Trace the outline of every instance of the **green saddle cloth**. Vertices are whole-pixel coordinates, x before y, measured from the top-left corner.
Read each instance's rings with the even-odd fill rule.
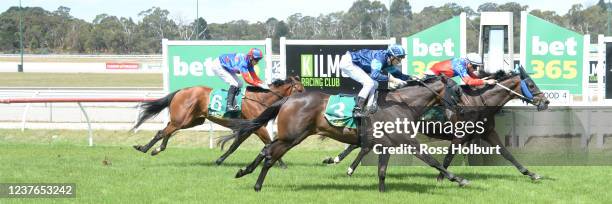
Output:
[[[341,127],[356,128],[356,122],[353,116],[353,110],[355,105],[354,96],[337,95],[330,96],[326,107],[324,116],[332,126]]]
[[[209,96],[209,103],[208,110],[209,116],[220,118],[237,118],[241,115],[242,96],[244,95],[244,91],[242,91],[236,95],[236,103],[238,106],[238,110],[233,112],[227,112],[227,97],[228,91],[224,89],[214,89]]]

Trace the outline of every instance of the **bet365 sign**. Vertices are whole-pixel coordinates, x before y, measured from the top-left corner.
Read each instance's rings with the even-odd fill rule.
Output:
[[[522,59],[527,71],[542,90],[566,90],[573,94],[582,94],[583,81],[584,47],[584,36],[567,29],[551,23],[530,14],[523,12],[523,22],[521,28],[526,30],[521,34],[525,41],[523,49],[520,49],[524,52]]]
[[[402,38],[402,43],[407,52],[406,61],[402,71],[411,75],[422,76],[426,70],[430,68],[434,64],[438,62],[450,59],[454,57],[459,57],[464,54],[466,49],[465,42],[465,24],[466,16],[463,12],[460,16],[457,16],[406,38]]]
[[[229,86],[213,73],[210,67],[213,61],[221,55],[228,53],[247,53],[252,48],[260,48],[264,53],[264,59],[260,61],[255,67],[255,71],[261,79],[265,81],[266,77],[266,60],[271,59],[268,55],[265,44],[269,41],[247,41],[243,42],[239,41],[163,41],[164,47],[163,53],[164,63],[164,89],[171,92],[179,89],[194,86],[205,86],[213,88],[220,88],[227,89]]]

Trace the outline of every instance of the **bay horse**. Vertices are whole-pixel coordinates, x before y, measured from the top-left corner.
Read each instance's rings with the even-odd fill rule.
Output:
[[[203,86],[196,86],[175,91],[160,99],[142,104],[144,108],[142,111],[137,122],[132,130],[138,127],[145,121],[155,116],[166,108],[169,108],[170,120],[164,129],[158,131],[148,144],[144,145],[134,145],[133,147],[137,150],[145,153],[156,143],[163,138],[162,144],[150,153],[154,156],[165,150],[168,140],[177,130],[190,128],[204,123],[206,119],[223,126],[228,127],[231,121],[225,118],[220,118],[209,116],[208,111],[209,101],[209,96],[213,89]],[[282,80],[276,80],[269,86],[270,90],[254,87],[247,87],[246,91],[243,97],[242,104],[241,118],[249,119],[257,117],[265,109],[275,102],[293,94],[304,91],[304,87],[301,82],[299,77],[292,77]],[[228,150],[215,162],[219,166],[246,138],[239,140],[235,140]],[[254,131],[264,144],[269,144],[271,141],[268,131],[264,128],[260,128]]]
[[[234,119],[231,127],[234,133],[224,138],[225,140],[233,138],[239,139],[247,136],[262,126],[270,119],[277,117],[278,134],[276,139],[264,147],[252,163],[247,166],[245,170],[241,169],[236,173],[236,179],[251,173],[263,160],[264,162],[261,172],[254,187],[255,191],[260,191],[264,180],[270,167],[289,150],[311,135],[318,135],[328,137],[341,142],[355,145],[362,144],[355,129],[331,126],[325,118],[324,114],[330,95],[318,92],[305,92],[293,95],[275,103],[267,109],[259,116],[252,120],[246,120]],[[421,114],[425,108],[411,110],[399,109],[396,104],[409,105],[417,107],[424,107],[439,103],[441,94],[445,89],[445,85],[438,76],[424,82],[427,86],[408,86],[386,94],[378,99],[379,109],[374,115],[378,115],[388,119],[403,117],[413,119]],[[450,180],[456,182],[461,186],[467,185],[468,181],[449,172],[428,153],[417,153],[415,156],[444,174]],[[384,184],[386,168],[385,160],[389,160],[389,155],[381,156],[379,170],[379,190],[384,192]],[[418,140],[400,135],[401,142],[418,146]],[[385,140],[389,143],[396,143],[397,141]],[[369,150],[372,146],[363,147]],[[391,137],[382,137],[383,140]]]
[[[483,119],[487,119],[485,130],[483,134],[469,134],[461,138],[457,138],[453,134],[431,133],[434,131],[428,131],[426,136],[439,139],[452,141],[449,148],[454,145],[461,144],[463,145],[475,139],[480,138],[486,141],[492,146],[499,146],[501,155],[518,169],[521,174],[528,176],[533,180],[540,180],[541,176],[530,171],[518,162],[506,148],[503,144],[498,134],[495,129],[495,114],[499,112],[507,102],[513,99],[520,99],[537,107],[538,112],[548,108],[549,101],[526,72],[523,67],[519,67],[518,73],[514,73],[498,75],[501,86],[489,86],[470,94],[462,94],[459,101],[459,105],[470,111],[463,114],[457,114],[453,121],[463,120],[463,121]],[[328,158],[322,162],[329,164],[338,163],[344,159],[349,153],[360,146],[357,145],[350,145],[334,159]],[[365,154],[361,152],[348,169],[348,174],[351,175]],[[524,92],[521,88],[521,81],[523,81],[533,98],[532,100],[516,94]],[[448,168],[454,157],[453,151],[449,151],[446,155],[443,164],[444,168]],[[444,179],[444,174],[439,174],[436,180],[441,181]]]

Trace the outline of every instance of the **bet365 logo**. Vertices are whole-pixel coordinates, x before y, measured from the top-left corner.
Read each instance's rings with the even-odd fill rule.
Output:
[[[340,62],[341,55],[320,55],[306,54],[302,54],[300,57],[301,77],[348,77],[341,73],[339,68]]]
[[[172,72],[174,76],[193,76],[200,77],[205,74],[210,77],[215,76],[214,72],[212,70],[213,66],[217,66],[214,61],[217,58],[209,57],[205,58],[203,62],[202,61],[194,60],[185,61],[181,59],[181,56],[173,56],[172,58],[173,72]],[[254,67],[256,73],[260,73],[259,64]]]

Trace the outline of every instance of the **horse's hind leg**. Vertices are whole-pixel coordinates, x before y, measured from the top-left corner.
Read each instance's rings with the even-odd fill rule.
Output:
[[[151,155],[154,156],[165,150],[167,145],[168,141],[176,131],[182,129],[186,129],[199,125],[203,124],[205,122],[205,118],[201,117],[193,119],[186,125],[183,125],[178,127],[173,123],[169,123],[167,127],[162,131],[164,137],[160,146],[151,152]]]
[[[452,151],[449,151],[445,156],[443,163],[443,166],[446,170],[449,167],[455,155],[456,154]],[[461,144],[461,139],[456,138],[452,140],[451,143],[448,148],[450,150],[452,149],[453,145]],[[440,182],[444,180],[445,176],[443,173],[440,173],[437,178],[437,182],[438,180]]]
[[[163,135],[163,131],[161,130],[160,129],[152,139],[151,139],[149,143],[143,146],[141,145],[134,145],[133,147],[137,150],[141,152],[145,153],[156,143],[161,139],[162,139]]]
[[[228,157],[248,138],[248,136],[246,137],[240,137],[236,138],[226,152],[215,161],[215,162],[217,165],[221,165],[224,161]],[[237,134],[235,131],[233,134]]]
[[[264,146],[261,151],[251,163],[243,170],[244,169],[239,169],[239,170],[235,176],[235,178],[240,178],[253,172],[257,167],[263,160],[265,156],[269,150],[270,145],[274,144],[276,141],[276,140],[271,143]]]
[[[419,146],[418,142],[415,146],[415,144],[411,145],[417,147],[415,156],[430,166],[437,169],[438,170],[443,174],[451,181],[456,182],[461,186],[465,186],[465,185],[469,184],[469,181],[460,177],[456,176],[447,170],[437,161],[429,154],[427,153],[422,153],[419,147]]]
[[[248,137],[242,137],[242,138],[234,140],[234,141],[227,151],[220,157],[216,160],[216,165],[221,165],[225,159],[231,155]],[[264,144],[270,144],[271,140],[268,133],[265,128],[261,128],[257,130],[256,130],[255,134],[261,139]],[[281,167],[286,168],[286,165],[283,163]]]
[[[161,131],[163,136],[163,140],[161,145],[157,148],[152,151],[150,155],[154,156],[161,152],[165,150],[167,143],[169,139],[173,134],[175,132],[181,128],[175,127],[172,123],[168,123],[168,126]]]
[[[286,141],[279,141],[277,142],[271,143],[269,147],[269,151],[263,152],[265,153],[263,166],[254,188],[255,191],[260,191],[268,171],[273,164],[278,160],[290,149],[294,146],[290,143]]]
[[[493,130],[485,137],[484,138],[491,146],[495,146],[499,147],[499,151],[505,159],[511,162],[523,175],[527,175],[528,176],[533,180],[540,180],[541,176],[535,173],[531,172],[516,160],[512,155],[505,147],[500,140],[498,134]]]
[[[380,155],[379,156],[378,172],[379,180],[379,190],[380,192],[384,192],[385,190],[385,183],[386,171],[388,164],[390,156],[389,154],[382,154]]]
[[[350,166],[347,171],[347,175],[352,176],[352,175],[358,166],[365,155],[371,151],[371,148],[369,147],[362,147],[359,152],[358,154]]]
[[[270,144],[272,140],[270,136],[272,134],[269,131],[268,127],[266,126],[265,128],[263,127],[257,130],[255,133],[260,139],[264,144]],[[288,168],[287,167],[287,165],[281,160],[283,159],[279,159],[278,162],[279,166],[284,169]],[[269,123],[271,123],[270,121]]]
[[[326,164],[337,164],[341,161],[347,156],[355,149],[359,147],[358,145],[349,145],[348,147],[337,156],[334,158],[329,157],[324,160],[323,163]]]

